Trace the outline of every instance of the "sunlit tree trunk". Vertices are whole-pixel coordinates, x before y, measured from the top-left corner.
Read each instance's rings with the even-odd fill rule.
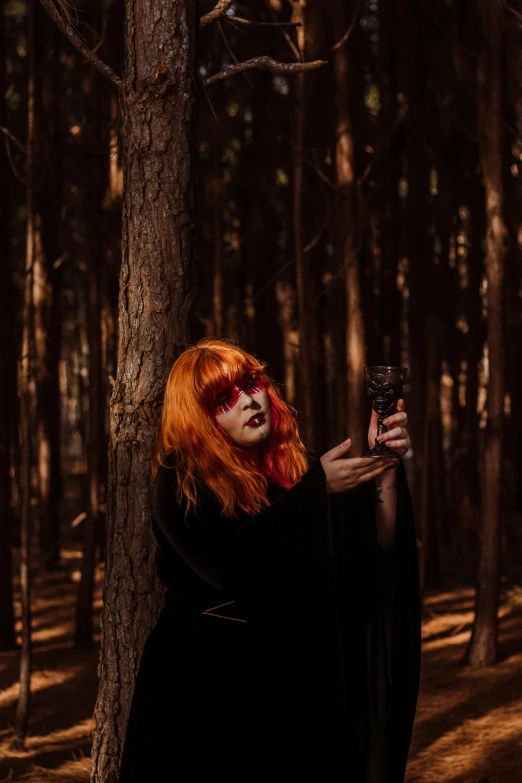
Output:
[[[298,332],[294,328],[294,320],[296,296],[295,290],[287,281],[276,281],[276,295],[279,307],[279,321],[281,326],[283,345],[284,373],[284,391],[285,399],[290,405],[295,406],[297,390],[298,338]]]
[[[489,374],[487,408],[487,421],[483,460],[480,552],[475,617],[468,655],[470,664],[477,667],[491,665],[495,661],[497,653],[497,617],[499,597],[499,550],[503,451],[502,447],[504,394],[504,326],[503,309],[504,247],[505,227],[503,215],[502,152],[502,8],[494,3],[485,6],[484,29],[487,34],[487,47],[485,41],[478,61],[478,121],[481,164],[486,198],[486,219],[487,341],[489,357]]]
[[[29,73],[27,102],[28,106],[26,156],[27,198],[26,227],[26,252],[22,320],[22,338],[18,372],[18,386],[20,401],[20,437],[22,462],[20,472],[21,516],[20,565],[20,595],[22,611],[22,641],[20,655],[20,689],[11,748],[17,750],[24,749],[28,726],[31,696],[32,638],[30,551],[32,525],[31,514],[31,411],[32,403],[31,380],[34,312],[33,305],[34,215],[34,153],[35,131],[35,62],[34,53],[35,31],[35,8],[37,0],[30,0],[27,11],[27,40]]]
[[[333,59],[336,80],[335,91],[337,109],[335,155],[338,189],[339,238],[344,273],[346,300],[346,355],[347,377],[347,437],[352,437],[353,455],[360,454],[367,449],[367,437],[368,423],[364,395],[365,333],[362,308],[359,254],[360,231],[358,226],[360,197],[359,186],[356,179],[353,125],[350,109],[350,97],[352,86],[352,78],[350,56],[350,39],[335,48]],[[343,5],[332,0],[329,5],[333,38],[336,44],[341,41],[351,20],[343,11]]]
[[[129,713],[135,676],[146,638],[156,620],[163,601],[154,566],[154,549],[150,524],[150,468],[165,381],[173,361],[189,342],[189,314],[195,292],[191,264],[194,200],[192,170],[193,110],[195,75],[195,6],[185,0],[159,0],[153,5],[127,1],[125,27],[125,69],[122,119],[124,175],[123,241],[117,378],[111,402],[111,425],[109,451],[109,489],[107,507],[107,550],[102,623],[102,645],[99,667],[100,683],[92,757],[92,781],[110,783],[117,781],[121,748]]]
[[[59,517],[60,481],[60,395],[58,379],[58,366],[60,355],[61,307],[60,298],[61,254],[58,236],[61,204],[60,195],[61,175],[60,120],[58,106],[59,97],[56,92],[58,57],[57,47],[62,35],[38,3],[34,8],[37,28],[35,59],[38,65],[35,74],[34,214],[33,219],[34,241],[33,282],[37,408],[36,426],[37,434],[35,446],[38,478],[40,566],[45,569],[56,568],[60,559],[59,543],[60,531]]]
[[[400,208],[400,200],[398,196],[398,186],[401,175],[401,156],[398,149],[397,134],[395,130],[398,121],[397,88],[398,41],[395,34],[397,7],[390,3],[380,3],[378,7],[379,15],[379,26],[378,71],[381,100],[381,109],[378,115],[378,130],[380,139],[387,139],[382,149],[377,152],[380,178],[389,184],[376,195],[377,206],[372,207],[376,213],[379,240],[381,272],[380,277],[380,307],[379,320],[381,328],[382,352],[378,358],[379,363],[401,365],[401,343],[400,328],[401,298],[397,283],[397,261],[399,257],[399,232],[400,222],[397,214]]]
[[[314,391],[309,321],[310,315],[307,298],[307,281],[303,240],[303,188],[304,146],[306,115],[306,96],[307,74],[297,73],[295,81],[295,130],[293,164],[293,216],[294,248],[296,267],[297,301],[299,328],[299,355],[301,394],[304,412],[304,425],[300,433],[307,448],[312,448],[314,427],[313,414],[313,391]],[[292,20],[300,25],[297,29],[297,40],[302,59],[307,60],[307,28],[308,16],[307,12],[308,0],[293,0],[293,9]]]
[[[426,240],[426,204],[428,181],[426,163],[424,157],[424,135],[426,131],[424,119],[424,55],[422,35],[423,31],[423,5],[415,0],[402,0],[400,6],[401,36],[399,42],[400,65],[399,74],[399,90],[404,96],[406,105],[405,128],[407,193],[404,226],[405,252],[407,258],[408,312],[409,369],[407,384],[409,388],[408,403],[409,428],[414,455],[413,472],[413,500],[416,516],[419,517],[423,499],[428,491],[429,468],[424,463],[429,460],[429,453],[423,452],[423,446],[426,385],[426,327],[425,320],[430,305],[428,281],[431,277],[433,262]],[[428,546],[423,542],[419,553],[421,582],[421,593],[425,588],[421,578],[430,572],[425,561],[431,556]]]
[[[12,301],[13,297],[9,251],[9,167],[5,144],[0,144],[0,180],[3,184],[0,193],[0,311],[3,315],[0,319],[0,353],[3,358],[4,371],[0,377],[0,421],[4,422],[0,429],[0,651],[12,649],[16,646],[14,619],[12,579],[12,561],[11,538],[12,512],[10,504],[11,496],[10,455],[11,429],[9,425],[12,416],[11,403],[15,381],[15,372],[16,366],[13,345],[12,327],[14,316]],[[6,86],[5,73],[5,64],[6,45],[4,25],[5,1],[0,0],[0,126],[5,126],[5,105],[4,98]]]

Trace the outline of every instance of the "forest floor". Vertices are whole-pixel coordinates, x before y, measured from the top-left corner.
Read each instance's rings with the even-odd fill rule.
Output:
[[[514,595],[506,596],[501,607],[500,660],[496,666],[481,670],[472,670],[461,665],[471,629],[473,594],[469,588],[431,593],[427,598],[423,626],[424,641],[422,686],[407,776],[408,783],[517,783],[522,780],[520,761],[522,757],[522,607]],[[34,648],[30,728],[25,753],[8,750],[18,695],[18,652],[0,653],[0,783],[23,781],[32,783],[88,783],[94,706],[96,697],[100,610],[103,574],[100,568],[96,575],[96,648],[86,651],[72,648],[75,599],[80,560],[79,550],[71,548],[63,550],[62,570],[34,577],[33,594]]]

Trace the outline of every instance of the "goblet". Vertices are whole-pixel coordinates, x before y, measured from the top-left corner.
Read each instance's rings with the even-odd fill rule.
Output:
[[[385,431],[383,420],[395,412],[396,404],[402,395],[404,382],[407,372],[407,368],[395,366],[369,366],[364,367],[367,395],[371,397],[372,407],[379,415],[377,436],[382,435]],[[401,458],[400,454],[382,443],[376,442],[374,447],[363,454],[364,457],[388,457]]]

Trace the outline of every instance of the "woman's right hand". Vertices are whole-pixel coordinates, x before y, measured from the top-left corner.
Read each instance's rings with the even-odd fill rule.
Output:
[[[397,463],[397,459],[393,458],[386,459],[369,457],[351,458],[340,458],[350,450],[352,443],[350,438],[321,456],[320,461],[326,476],[327,488],[327,494],[333,494],[340,493],[354,488],[360,484],[368,481],[376,477]]]

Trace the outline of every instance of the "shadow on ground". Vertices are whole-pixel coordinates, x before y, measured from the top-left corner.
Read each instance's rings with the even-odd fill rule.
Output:
[[[522,612],[520,606],[502,603],[500,633],[500,659],[498,665],[482,670],[473,670],[462,664],[471,629],[473,598],[472,589],[456,589],[429,594],[426,601],[423,624],[423,662],[421,692],[406,779],[407,783],[517,783],[520,779],[520,759],[522,755]],[[33,591],[35,638],[33,677],[33,699],[26,753],[12,753],[9,749],[18,695],[18,651],[0,654],[0,783],[89,783],[93,714],[96,699],[98,650],[77,650],[72,647],[76,584],[73,577],[79,566],[79,551],[64,551],[64,570],[35,577]],[[100,570],[96,579],[96,637],[99,642],[99,616],[103,575]]]

